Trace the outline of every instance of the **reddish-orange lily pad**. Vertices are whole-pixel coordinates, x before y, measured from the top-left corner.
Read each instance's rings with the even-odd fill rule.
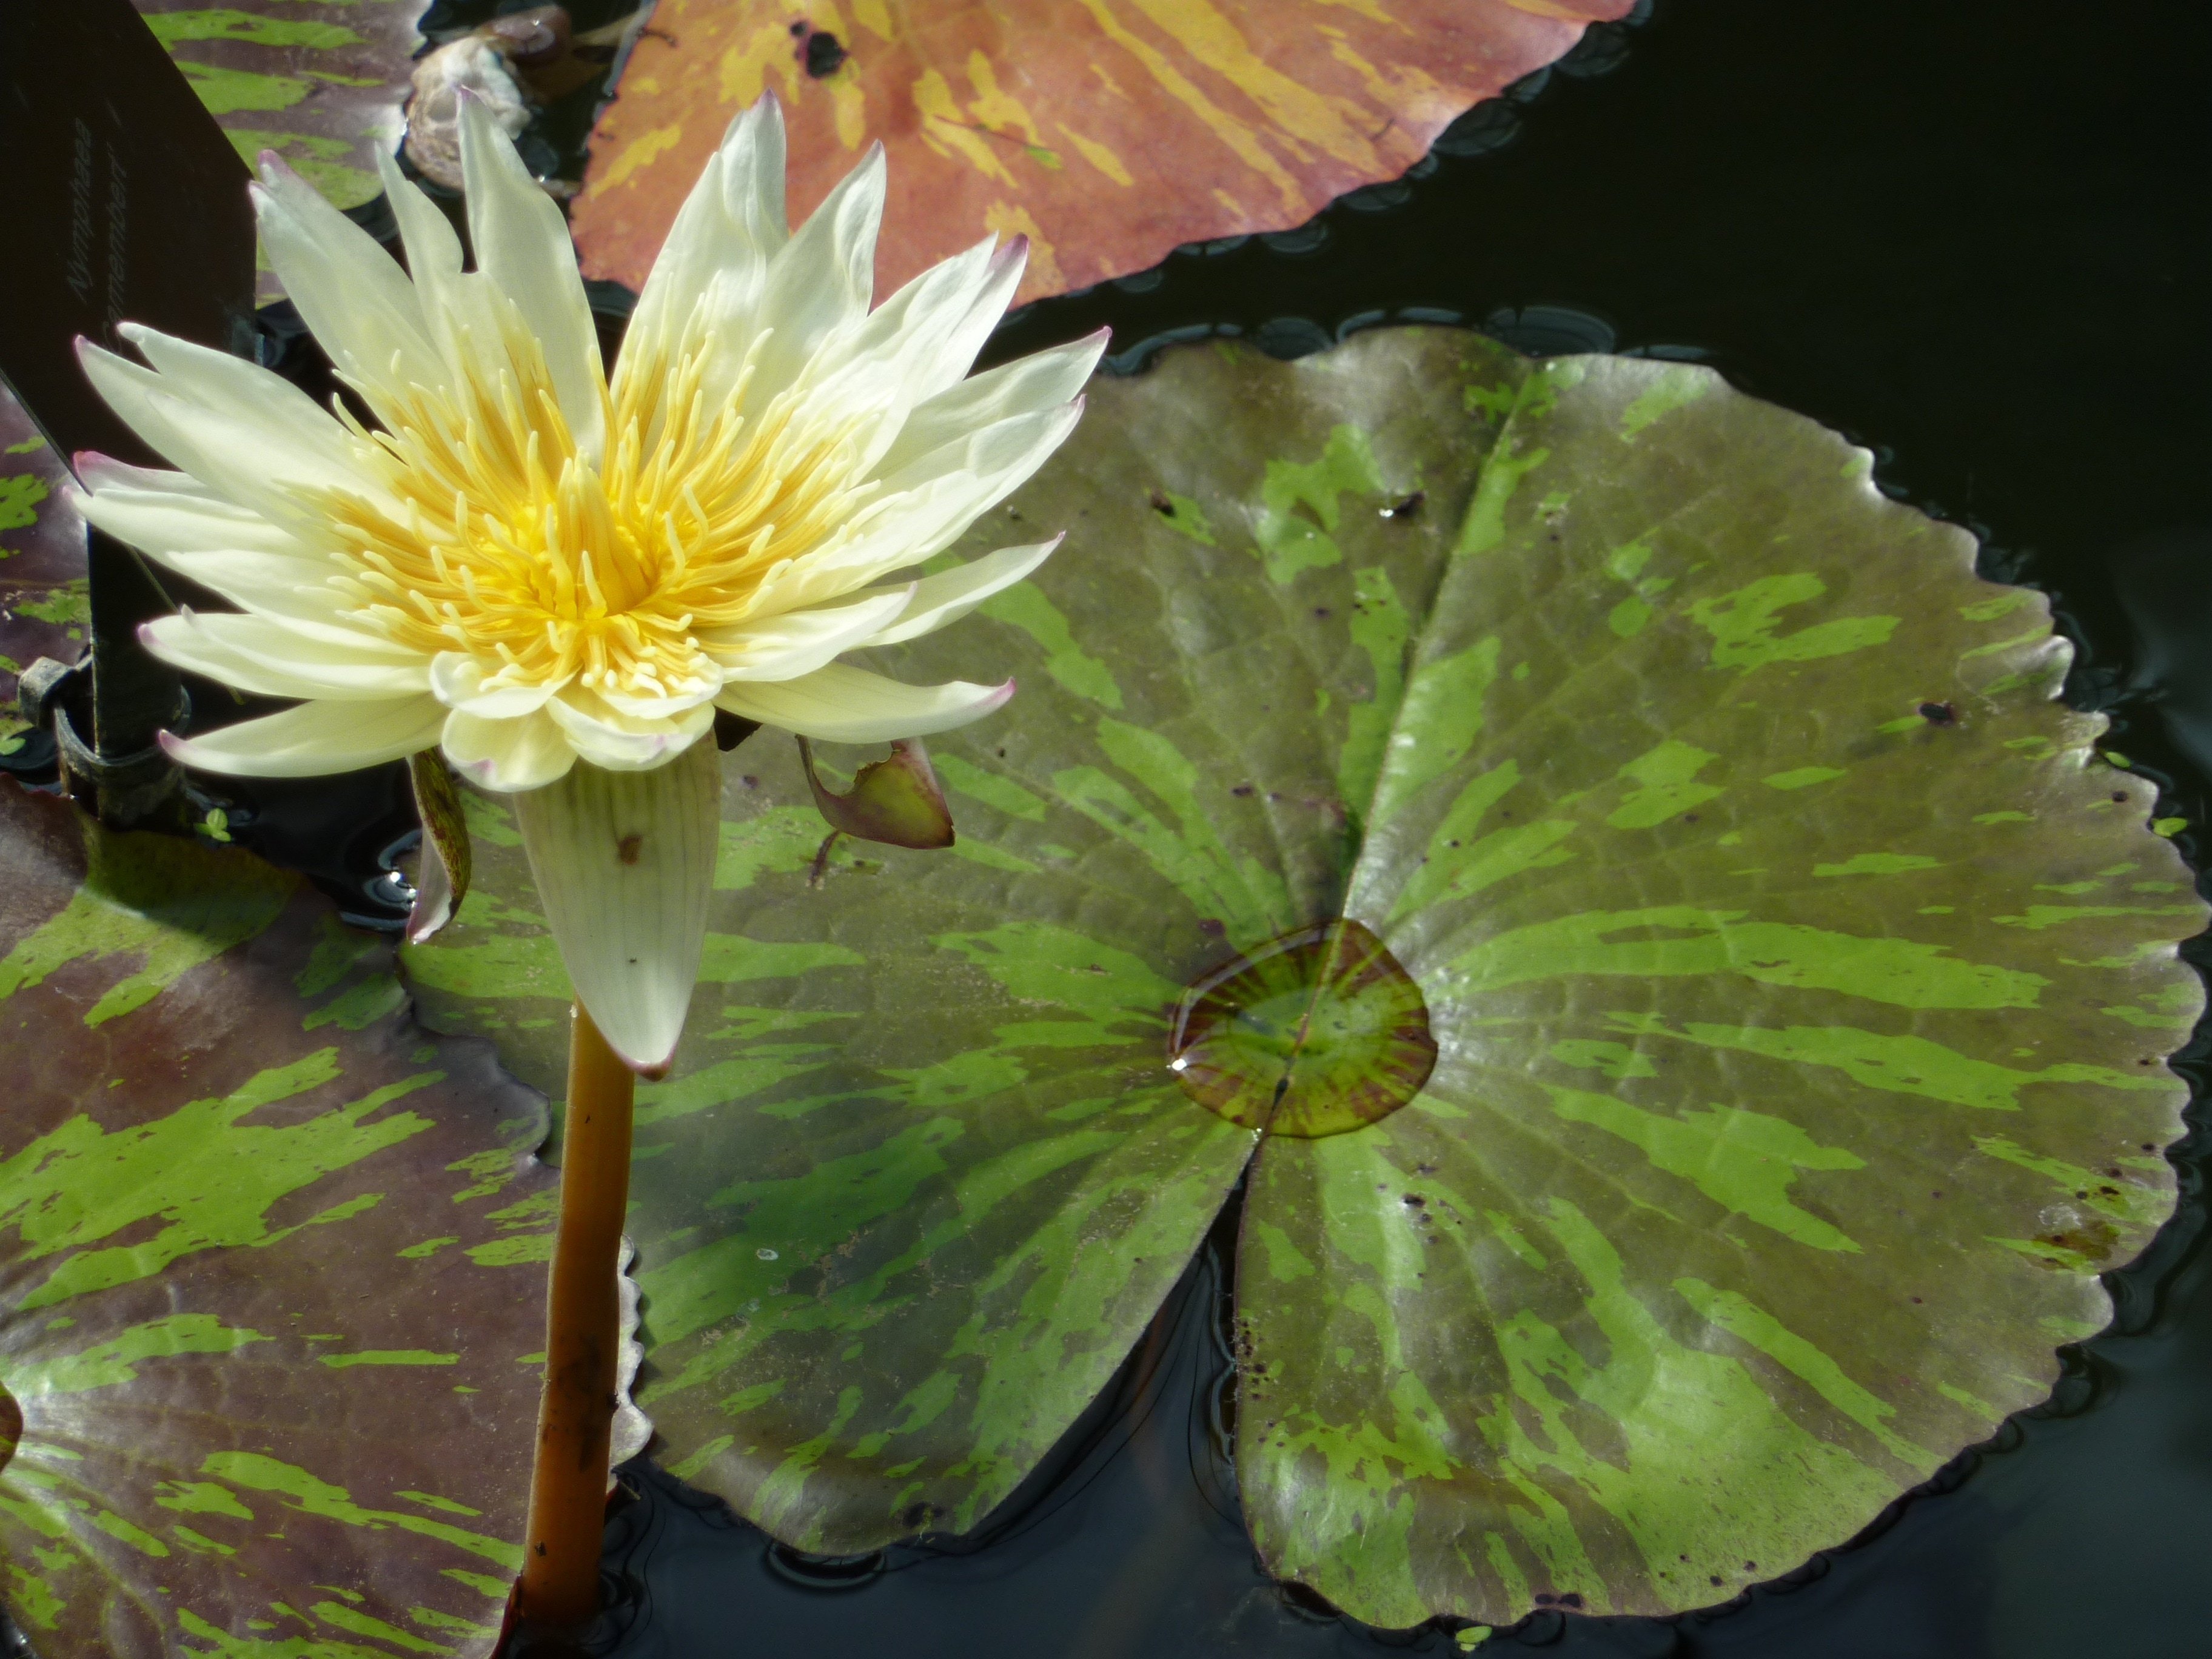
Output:
[[[640,286],[680,204],[731,117],[767,89],[782,100],[790,131],[793,218],[812,207],[873,139],[890,150],[891,193],[878,258],[879,287],[897,283],[990,231],[1031,239],[1030,263],[1019,297],[1030,300],[1146,268],[1182,243],[1303,223],[1340,193],[1404,173],[1455,116],[1572,48],[1587,23],[1622,16],[1630,0],[662,0],[593,136],[592,161],[573,220],[587,275]]]

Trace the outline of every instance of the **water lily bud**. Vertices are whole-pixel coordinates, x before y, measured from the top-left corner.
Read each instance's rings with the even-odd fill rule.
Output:
[[[860,766],[848,791],[842,795],[827,788],[817,773],[810,744],[801,737],[799,748],[817,808],[835,830],[864,840],[911,848],[942,848],[954,844],[955,834],[951,811],[921,740],[894,741],[890,757]]]

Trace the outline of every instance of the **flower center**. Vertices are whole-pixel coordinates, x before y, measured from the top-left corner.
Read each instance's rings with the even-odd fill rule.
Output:
[[[701,382],[707,351],[690,353],[666,381],[606,404],[609,439],[601,466],[580,453],[532,340],[509,341],[510,372],[436,393],[416,387],[405,404],[380,408],[384,430],[356,429],[390,495],[386,504],[333,494],[324,504],[354,567],[337,580],[359,612],[395,640],[429,653],[460,650],[477,661],[486,689],[568,685],[626,697],[702,699],[724,679],[713,653],[752,617],[765,581],[791,561],[830,542],[872,489],[860,477],[849,422],[802,422],[779,399],[753,419],[739,415],[744,378],[710,407]]]

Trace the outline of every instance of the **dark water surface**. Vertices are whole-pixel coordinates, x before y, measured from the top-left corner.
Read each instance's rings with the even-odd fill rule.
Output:
[[[1533,351],[1643,350],[1709,361],[1741,386],[1841,428],[1876,449],[1885,487],[1984,536],[1986,571],[2050,590],[2082,651],[2069,696],[2112,714],[2114,743],[2168,787],[2164,810],[2202,822],[2212,800],[2212,15],[2175,0],[2114,9],[1886,0],[1824,7],[1765,0],[1666,0],[1637,28],[1602,31],[1572,59],[1468,120],[1419,176],[1340,203],[1304,231],[1184,251],[1157,271],[1032,307],[1003,329],[989,355],[1006,357],[1111,323],[1117,366],[1135,369],[1160,341],[1232,329],[1286,356],[1383,319],[1473,321]],[[1211,1246],[1121,1381],[981,1540],[846,1563],[808,1563],[643,1463],[630,1472],[641,1497],[611,1523],[607,1567],[623,1586],[622,1659],[784,1659],[882,1652],[909,1659],[1301,1659],[1461,1650],[1449,1632],[1366,1632],[1261,1575],[1239,1521],[1217,1413],[1230,1364],[1218,1332],[1227,1255]],[[2082,1346],[2053,1406],[2015,1421],[1860,1541],[1729,1607],[1673,1621],[1538,1617],[1482,1651],[1754,1659],[2176,1659],[2212,1653],[2212,1261],[2203,1248],[2203,1100],[2182,1158],[2185,1211],[2141,1265],[2115,1278],[2116,1331]]]

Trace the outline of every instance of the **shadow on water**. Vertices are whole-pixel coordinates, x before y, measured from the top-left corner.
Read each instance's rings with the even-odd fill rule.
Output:
[[[1874,446],[1883,487],[1981,535],[1986,574],[2046,588],[2081,653],[2066,695],[2112,718],[2112,742],[2166,792],[2160,811],[2202,823],[2212,811],[2212,511],[2199,459],[2212,443],[2211,125],[2202,117],[2212,18],[2181,0],[2147,0],[2117,29],[2086,9],[2030,16],[1990,0],[1873,0],[1821,9],[1747,0],[1665,0],[1645,27],[1597,30],[1573,57],[1467,117],[1407,179],[1364,189],[1298,230],[1186,248],[1158,269],[1028,308],[1008,321],[986,354],[999,360],[1111,323],[1117,372],[1137,372],[1166,343],[1228,333],[1291,357],[1386,321],[1470,322],[1534,353],[1622,349],[1711,362],[1740,385]],[[1115,1384],[982,1534],[834,1562],[798,1557],[644,1461],[629,1466],[605,1558],[617,1607],[597,1650],[624,1659],[787,1659],[893,1648],[906,1659],[1234,1659],[1460,1652],[1451,1631],[1369,1632],[1261,1572],[1239,1517],[1223,1416],[1232,1376],[1223,1325],[1230,1261],[1224,1220]],[[2073,1351],[2057,1396],[1953,1465],[1861,1539],[1724,1608],[1672,1621],[1537,1616],[1482,1650],[1609,1659],[2160,1659],[2212,1651],[2202,1587],[2212,1575],[2212,1257],[2197,1247],[2203,1218],[2203,1036],[2180,1064],[2201,1088],[2181,1165],[2184,1210],[2141,1263],[2110,1279],[2118,1310],[2113,1331]],[[395,803],[380,795],[349,817],[275,795],[245,805],[246,839],[356,892],[391,842]]]

